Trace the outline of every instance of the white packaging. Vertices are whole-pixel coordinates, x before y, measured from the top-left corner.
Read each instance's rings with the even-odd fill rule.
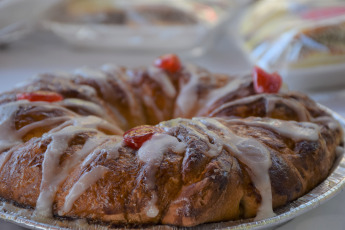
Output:
[[[240,37],[244,49],[253,65],[257,65],[270,72],[278,71],[292,90],[316,90],[334,87],[345,87],[345,1],[340,1],[336,0],[330,1],[290,0],[275,1],[269,0],[263,0],[253,5],[245,14],[240,24]]]

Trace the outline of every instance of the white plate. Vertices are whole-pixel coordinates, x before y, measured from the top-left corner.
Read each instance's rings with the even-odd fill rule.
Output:
[[[28,1],[24,0],[2,0],[0,3],[0,44],[2,43],[6,44],[19,39],[34,30],[37,22],[45,11],[57,1],[55,0],[32,0]]]
[[[74,46],[85,48],[94,48],[104,50],[114,49],[123,51],[127,50],[190,53],[204,52],[221,32],[221,29],[233,12],[242,5],[235,0],[219,0],[215,1],[203,0],[177,1],[173,0],[160,1],[154,0],[133,0],[129,1],[125,0],[114,0],[114,4],[124,11],[140,6],[145,6],[165,5],[180,10],[193,17],[196,21],[193,23],[170,25],[158,25],[147,23],[130,23],[118,24],[92,23],[80,22],[66,19],[63,9],[63,2],[55,7],[43,23],[44,27]],[[57,15],[56,12],[62,12]]]

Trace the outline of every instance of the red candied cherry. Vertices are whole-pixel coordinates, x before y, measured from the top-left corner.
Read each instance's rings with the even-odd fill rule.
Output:
[[[170,73],[175,73],[181,69],[181,63],[177,55],[173,54],[167,54],[159,57],[154,61],[154,66],[155,66],[166,71]]]
[[[18,93],[16,96],[17,100],[28,100],[32,102],[39,101],[52,102],[56,102],[61,101],[64,99],[62,95],[58,93],[54,92],[46,91],[34,91],[36,92],[32,92]]]
[[[155,133],[162,133],[163,131],[164,130],[159,127],[146,125],[141,125],[143,126],[138,126],[131,129],[125,132],[123,136],[124,137],[124,141],[126,145],[134,149],[138,149],[142,146],[144,142],[148,141]]]
[[[272,73],[273,74],[268,73],[261,68],[257,66],[255,66],[253,70],[253,76],[252,74],[254,87],[256,93],[278,93],[282,85],[282,79],[280,75],[276,72]]]

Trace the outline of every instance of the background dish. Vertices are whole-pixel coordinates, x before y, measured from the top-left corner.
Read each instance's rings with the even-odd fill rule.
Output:
[[[41,17],[45,11],[58,0],[33,0],[29,1],[21,0],[2,0],[0,3],[0,45],[9,43],[19,39],[31,32],[35,29],[36,25]]]
[[[214,1],[204,0],[179,1],[169,0],[164,1],[150,0],[134,0],[130,1],[122,0],[102,0],[108,6],[96,4],[91,1],[83,1],[90,4],[84,7],[84,12],[76,12],[74,7],[69,4],[72,1],[63,1],[50,10],[52,11],[43,23],[44,27],[74,46],[86,48],[151,51],[153,50],[160,51],[186,52],[195,55],[202,53],[212,44],[229,18],[240,5],[238,0],[218,0]],[[103,8],[98,12],[94,12],[95,7]],[[164,17],[161,11],[165,12]]]

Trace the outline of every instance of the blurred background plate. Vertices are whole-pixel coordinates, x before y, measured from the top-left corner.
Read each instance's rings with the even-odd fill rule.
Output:
[[[45,11],[55,4],[56,4],[57,0],[2,0],[0,3],[0,44],[6,44],[12,42],[21,38],[32,31],[33,31],[39,20],[43,15]]]
[[[188,53],[196,56],[200,55],[206,51],[220,34],[225,25],[237,9],[245,4],[243,2],[234,0],[167,0],[163,1],[151,0],[101,0],[97,1],[87,0],[71,0],[64,1],[52,8],[43,24],[45,28],[53,32],[71,44],[78,47],[125,50],[158,51],[163,52]]]

